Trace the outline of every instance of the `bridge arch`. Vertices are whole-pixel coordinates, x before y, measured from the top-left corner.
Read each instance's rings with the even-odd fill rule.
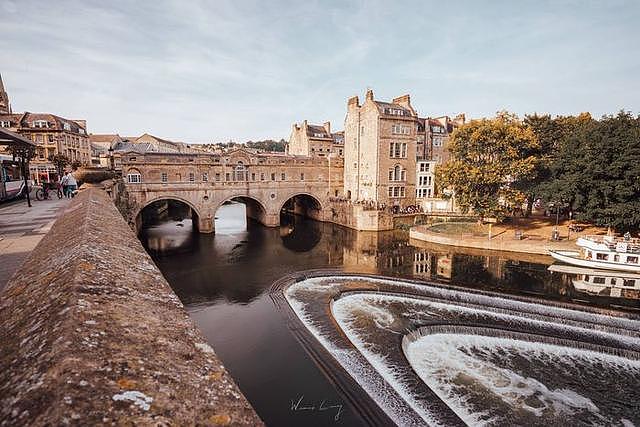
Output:
[[[280,204],[279,213],[287,212],[308,217],[315,220],[322,221],[323,219],[322,215],[323,209],[322,201],[315,195],[308,192],[294,192],[287,195]]]
[[[133,217],[136,232],[140,232],[145,222],[144,213],[153,206],[156,205],[158,210],[164,209],[162,206],[162,202],[177,202],[189,209],[189,213],[194,229],[199,230],[202,225],[201,221],[204,219],[201,215],[200,209],[192,202],[185,198],[173,195],[163,195],[147,200],[138,208]],[[208,230],[201,230],[205,232]]]
[[[272,226],[279,224],[273,224],[273,219],[272,219],[267,205],[263,201],[256,197],[244,194],[238,194],[226,197],[217,204],[214,209],[214,215],[224,205],[229,202],[239,202],[245,204],[245,213],[247,217],[257,221],[263,225]]]

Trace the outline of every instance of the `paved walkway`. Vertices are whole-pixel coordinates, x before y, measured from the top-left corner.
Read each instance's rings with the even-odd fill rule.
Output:
[[[71,199],[55,199],[40,201],[32,200],[32,208],[27,207],[26,199],[0,204],[0,292],[6,284],[23,262],[27,256],[50,229],[58,215],[62,212],[64,207],[69,203]]]

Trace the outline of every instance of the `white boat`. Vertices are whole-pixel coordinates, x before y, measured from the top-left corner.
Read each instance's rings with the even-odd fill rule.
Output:
[[[562,262],[583,267],[640,273],[640,239],[634,238],[624,238],[609,236],[586,236],[578,238],[577,245],[580,247],[580,251],[549,250],[550,255],[555,259]]]
[[[576,276],[572,281],[574,288],[579,291],[590,294],[623,298],[636,299],[640,299],[640,274],[597,270],[589,268],[569,266],[569,265],[554,264],[548,267],[549,271],[572,274]]]

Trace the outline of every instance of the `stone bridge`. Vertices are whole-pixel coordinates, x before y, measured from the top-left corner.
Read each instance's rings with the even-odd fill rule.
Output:
[[[142,224],[142,212],[155,202],[169,200],[182,202],[191,208],[193,222],[202,233],[215,232],[215,215],[220,206],[229,201],[239,201],[246,205],[247,216],[267,226],[278,226],[280,222],[280,213],[284,209],[308,216],[319,221],[331,221],[330,198],[341,196],[343,187],[343,160],[268,153],[255,153],[241,148],[221,154],[127,153],[123,156],[122,170],[129,201],[129,220],[139,230]]]

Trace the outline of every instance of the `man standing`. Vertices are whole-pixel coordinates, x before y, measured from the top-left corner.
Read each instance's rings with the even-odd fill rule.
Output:
[[[67,180],[67,197],[73,197],[75,196],[75,192],[77,189],[77,182],[73,174],[73,172],[69,172],[66,176]]]
[[[63,176],[60,181],[60,185],[62,186],[62,189],[64,197],[68,197],[68,173],[69,172],[65,171]]]

